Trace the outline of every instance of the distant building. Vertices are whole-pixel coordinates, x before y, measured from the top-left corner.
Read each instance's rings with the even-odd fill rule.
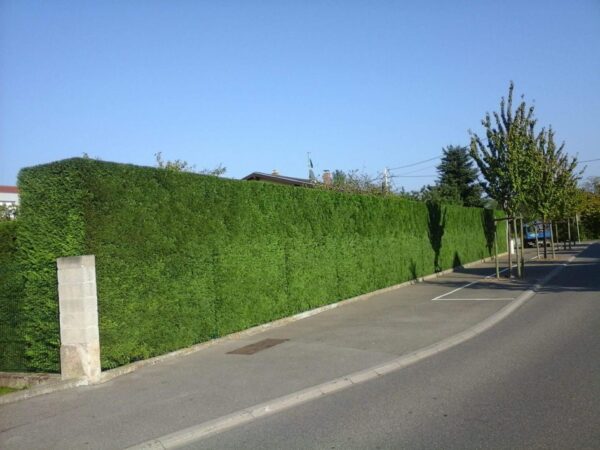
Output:
[[[17,186],[0,186],[0,206],[14,207],[19,204],[19,192]]]
[[[309,179],[298,178],[279,175],[275,170],[272,174],[270,174],[259,172],[254,172],[250,174],[243,178],[243,180],[268,182],[293,186],[308,187],[313,187],[315,183],[310,181]]]

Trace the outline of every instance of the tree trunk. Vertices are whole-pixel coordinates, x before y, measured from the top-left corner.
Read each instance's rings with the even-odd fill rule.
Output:
[[[571,229],[570,224],[571,218],[568,218],[567,223],[567,234],[569,245],[569,249],[572,249],[572,242]]]
[[[538,236],[538,227],[537,223],[533,226],[535,226],[535,242],[537,255],[537,259],[541,258],[540,257],[539,241]]]
[[[548,243],[546,241],[546,220],[544,217],[544,221],[542,223],[542,229],[544,230],[542,235],[544,243],[544,259],[548,259],[548,253],[546,247],[546,246]]]
[[[513,221],[514,240],[515,242],[515,260],[517,267],[517,277],[521,279],[521,270],[519,254],[521,252],[522,254],[522,248],[520,252],[519,247],[519,238],[517,224],[517,218],[514,218]]]
[[[508,279],[512,278],[512,253],[511,244],[512,240],[510,223],[510,219],[508,220],[507,221],[507,228],[508,250]]]
[[[576,222],[577,238],[577,243],[579,244],[581,241],[580,237],[579,222],[579,214],[576,214],[575,218]]]
[[[494,256],[495,261],[496,277],[498,280],[500,277],[499,264],[498,257],[498,253],[497,234],[497,227],[496,225],[494,232],[494,244],[495,258]]]
[[[542,235],[544,243],[544,259],[548,259],[548,252],[546,248],[546,246],[548,243],[546,240],[546,219],[544,219],[544,221],[542,223],[542,229],[544,230]]]
[[[554,225],[554,221],[550,221],[551,243],[552,255],[552,259],[555,259],[555,240],[556,238],[553,225]]]
[[[524,218],[520,217],[520,234],[521,254],[520,252],[521,257],[520,261],[521,265],[521,277],[522,279],[525,275],[525,268],[524,251],[525,247],[524,246],[524,234],[523,219]]]

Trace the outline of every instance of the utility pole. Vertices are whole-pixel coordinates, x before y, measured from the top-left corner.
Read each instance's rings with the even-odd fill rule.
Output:
[[[389,191],[389,172],[387,167],[385,167],[384,170],[384,194],[388,193]]]
[[[314,173],[312,160],[311,159],[310,154],[312,153],[308,152],[307,153],[307,158],[308,170],[309,180],[312,182],[316,182],[316,177]]]

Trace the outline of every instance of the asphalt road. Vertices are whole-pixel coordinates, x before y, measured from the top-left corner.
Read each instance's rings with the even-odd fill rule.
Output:
[[[568,266],[546,287],[505,320],[486,332],[452,349],[394,373],[195,443],[187,448],[194,449],[273,448],[364,449],[393,448],[428,449],[511,448],[600,449],[600,244],[590,247]]]

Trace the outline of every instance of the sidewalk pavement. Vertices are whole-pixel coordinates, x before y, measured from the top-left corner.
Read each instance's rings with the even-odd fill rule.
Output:
[[[528,261],[525,280],[494,279],[494,262],[482,263],[427,281],[377,294],[367,299],[345,304],[337,308],[252,335],[223,341],[195,353],[166,360],[98,385],[79,387],[0,406],[0,448],[7,450],[31,448],[81,449],[85,448],[104,449],[125,448],[213,420],[259,404],[381,364],[447,339],[475,326],[512,303],[524,292],[586,246],[580,245],[569,251],[558,252],[556,261]],[[278,339],[267,344],[277,344],[267,348],[253,347],[230,353],[266,339]],[[527,258],[535,257],[535,250],[527,250]],[[507,267],[504,257],[500,266]]]

